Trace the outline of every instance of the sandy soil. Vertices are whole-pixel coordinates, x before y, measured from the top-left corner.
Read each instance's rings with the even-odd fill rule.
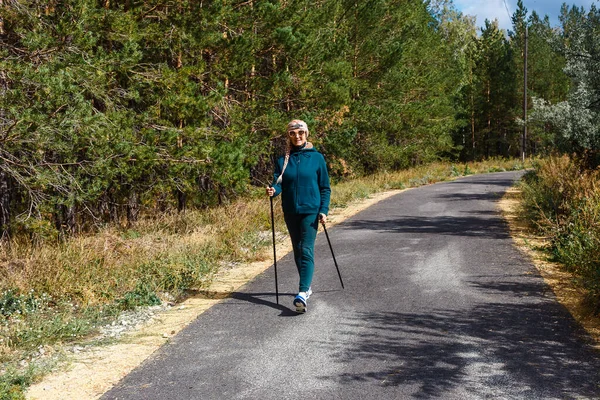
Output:
[[[98,347],[72,356],[64,367],[47,376],[40,382],[31,386],[26,393],[26,398],[32,400],[97,399],[147,358],[202,313],[272,265],[272,259],[267,254],[264,261],[239,266],[219,272],[213,283],[203,294],[193,297],[162,313],[140,329],[127,333],[114,345]],[[333,226],[375,203],[400,192],[396,190],[377,194],[366,200],[351,205],[343,209],[333,209],[329,216],[327,226]],[[291,250],[289,239],[277,244],[277,254],[280,259]]]
[[[66,367],[47,376],[40,382],[30,387],[27,393],[27,398],[32,400],[97,399],[182,329],[202,313],[272,265],[272,261],[266,256],[267,261],[238,266],[220,273],[211,286],[204,294],[193,297],[165,312],[140,329],[127,334],[116,344],[73,355]],[[510,226],[511,233],[518,247],[532,259],[545,280],[552,288],[560,302],[564,305],[589,333],[596,343],[600,345],[600,318],[593,316],[584,306],[583,293],[571,284],[571,278],[556,265],[547,261],[541,252],[533,249],[543,245],[543,238],[527,237],[523,224],[517,220],[515,210],[517,189],[512,188],[499,203],[499,207]],[[390,191],[379,194],[341,210],[333,210],[329,219],[328,226],[332,226],[378,202],[401,191]],[[277,257],[282,257],[291,250],[288,240],[277,245]]]

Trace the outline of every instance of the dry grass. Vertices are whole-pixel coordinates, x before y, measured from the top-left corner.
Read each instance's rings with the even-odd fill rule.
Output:
[[[596,310],[600,312],[600,250],[600,188],[600,170],[589,170],[584,168],[575,160],[563,155],[562,157],[552,157],[539,163],[534,172],[526,176],[521,186],[523,202],[523,216],[532,222],[538,234],[547,238],[548,252],[554,260],[565,266],[567,270],[573,273],[573,278],[589,292],[589,301],[595,304]]]
[[[265,199],[244,201],[240,200],[227,206],[207,211],[188,211],[182,214],[162,215],[154,219],[147,218],[141,221],[132,230],[120,230],[113,227],[105,229],[94,235],[73,238],[64,243],[50,244],[34,247],[15,242],[2,249],[0,271],[4,272],[0,282],[2,290],[15,289],[22,293],[32,290],[76,302],[81,306],[95,305],[112,301],[127,292],[135,289],[140,279],[159,264],[170,270],[177,267],[175,260],[196,259],[201,255],[206,263],[215,266],[221,261],[242,261],[250,258],[262,241],[256,241],[253,233],[258,229],[263,231],[269,229],[270,220],[265,210]]]

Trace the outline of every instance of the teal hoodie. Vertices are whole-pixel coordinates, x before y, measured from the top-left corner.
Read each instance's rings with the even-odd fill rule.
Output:
[[[328,214],[331,190],[326,163],[322,154],[315,150],[311,144],[307,143],[303,148],[292,148],[287,166],[284,172],[281,184],[276,183],[283,167],[285,156],[281,157],[276,161],[273,185],[275,192],[274,197],[282,193],[282,204],[283,212],[287,214]]]

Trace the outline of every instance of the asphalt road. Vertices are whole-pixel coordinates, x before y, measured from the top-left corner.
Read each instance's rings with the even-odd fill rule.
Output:
[[[347,289],[342,291],[324,234],[318,236],[316,249],[317,269],[307,315],[296,315],[291,304],[297,285],[297,276],[291,255],[278,262],[280,305],[275,304],[273,269],[268,270],[230,298],[211,308],[102,398],[111,399],[436,399],[600,399],[600,355],[590,347],[589,339],[560,304],[526,257],[515,248],[497,208],[497,201],[521,174],[511,172],[474,176],[409,190],[381,202],[328,230]]]

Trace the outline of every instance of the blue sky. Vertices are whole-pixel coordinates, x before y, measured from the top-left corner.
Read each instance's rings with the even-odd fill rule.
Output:
[[[497,18],[501,29],[512,29],[512,25],[510,18],[516,9],[517,0],[454,0],[455,6],[465,14],[472,15],[477,17],[477,26],[482,27],[486,18],[492,20]],[[529,13],[534,10],[543,18],[544,15],[548,15],[552,26],[559,26],[558,16],[562,4],[582,6],[589,11],[591,4],[595,2],[596,6],[600,6],[600,2],[592,0],[573,0],[569,1],[561,0],[524,0],[523,2]]]

